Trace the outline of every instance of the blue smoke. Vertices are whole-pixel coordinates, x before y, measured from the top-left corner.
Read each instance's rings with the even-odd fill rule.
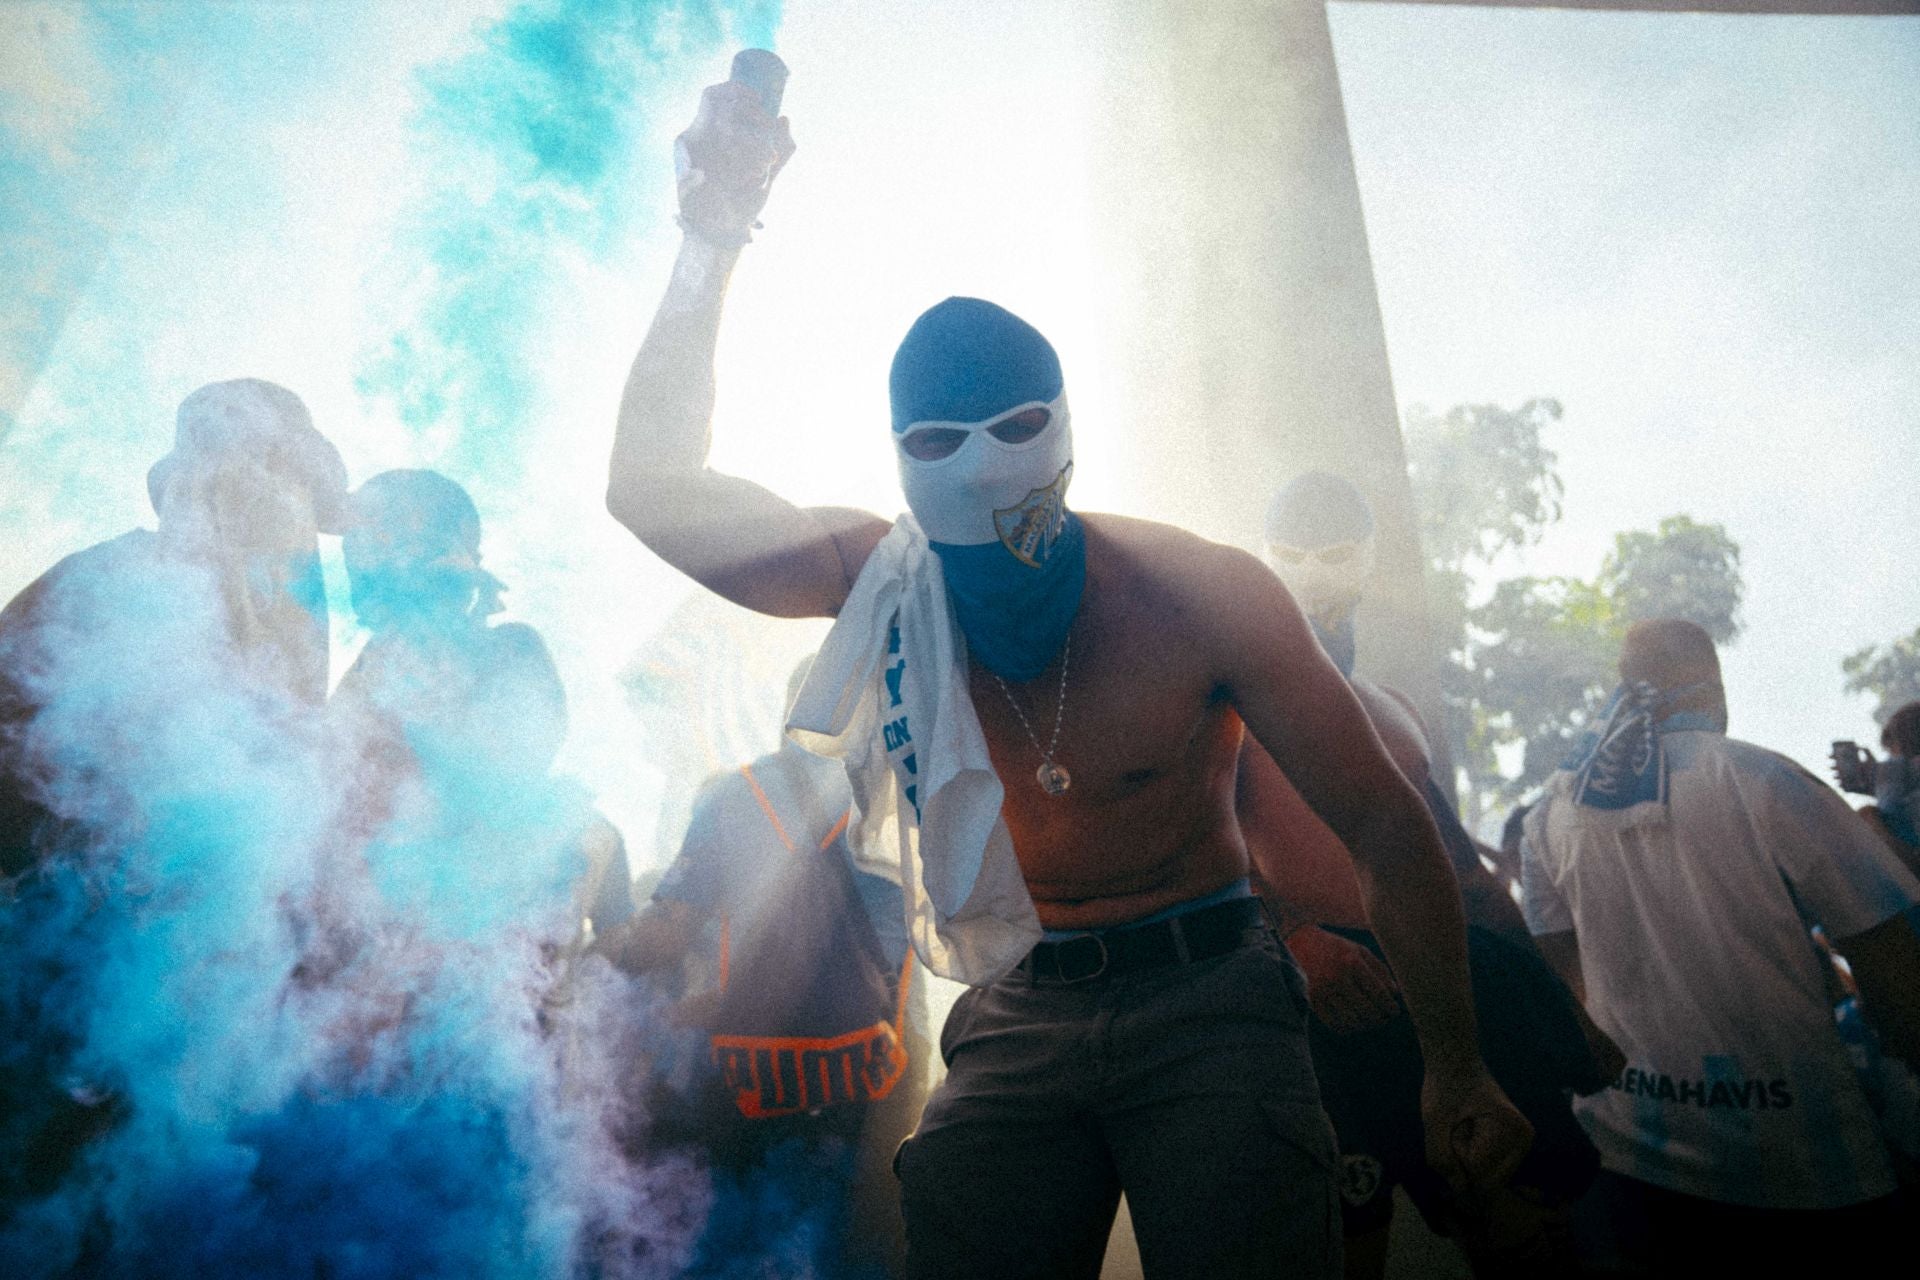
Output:
[[[283,642],[317,637],[305,606],[279,610],[246,596],[263,565],[234,572],[157,534],[134,533],[66,561],[0,636],[0,710],[17,698],[36,713],[0,722],[10,774],[45,809],[40,862],[0,906],[0,1270],[6,1276],[321,1274],[352,1276],[673,1276],[684,1270],[712,1197],[707,1175],[682,1156],[647,1151],[640,1100],[653,1074],[685,1073],[686,1040],[664,1024],[661,998],[576,951],[586,796],[476,734],[464,743],[420,735],[416,775],[372,768],[358,721],[306,700],[280,660]],[[390,814],[368,821],[368,801],[393,792]]]
[[[416,148],[432,194],[398,235],[390,265],[393,292],[404,297],[391,335],[363,354],[357,385],[364,396],[389,402],[415,437],[436,442],[428,462],[478,481],[511,483],[521,471],[529,421],[543,399],[537,364],[543,339],[568,322],[561,302],[574,264],[604,262],[641,228],[661,220],[664,210],[641,193],[658,190],[666,153],[652,139],[691,114],[691,96],[668,72],[741,45],[771,45],[778,15],[778,0],[527,0],[481,33],[481,48],[423,73]]]
[[[96,1131],[54,1186],[0,1186],[0,1271],[10,1276],[322,1274],[371,1277],[677,1275],[707,1211],[707,1178],[683,1159],[636,1156],[631,1144],[645,1132],[632,1104],[650,1061],[665,1064],[680,1045],[659,1019],[659,1000],[593,959],[569,964],[580,858],[567,842],[585,799],[564,785],[431,760],[416,802],[439,814],[421,837],[383,836],[366,853],[367,876],[339,837],[361,795],[341,780],[352,759],[324,715],[245,680],[244,663],[222,640],[220,602],[197,573],[99,571],[95,560],[73,571],[49,608],[51,637],[27,683],[41,710],[21,735],[50,808],[72,833],[0,915],[0,1022],[6,1026],[0,1156],[20,1170],[34,1141],[62,1123]]]
[[[581,856],[571,839],[590,798],[549,778],[506,777],[475,760],[416,741],[431,820],[369,829],[356,804],[355,748],[324,710],[266,690],[221,623],[231,602],[206,575],[144,563],[72,576],[47,612],[48,653],[24,665],[0,643],[0,674],[21,679],[39,712],[29,725],[0,723],[0,745],[30,755],[56,856],[0,891],[0,972],[0,1275],[674,1276],[691,1266],[709,1220],[757,1224],[726,1265],[799,1274],[823,1227],[806,1213],[761,1214],[684,1153],[648,1149],[647,1089],[692,1077],[705,1045],[669,1023],[665,995],[575,953]],[[63,10],[96,68],[93,110],[63,138],[0,130],[0,270],[32,287],[0,339],[0,444],[46,483],[0,497],[0,523],[25,528],[46,508],[110,520],[109,487],[136,493],[180,369],[149,367],[139,337],[164,329],[161,253],[201,203],[255,232],[272,219],[271,122],[310,103],[351,50],[312,9],[217,8],[184,23],[168,8]],[[662,211],[633,194],[658,184],[663,138],[690,112],[689,66],[741,44],[770,44],[777,6],[531,0],[483,30],[477,51],[424,73],[418,140],[431,191],[392,248],[408,311],[365,358],[362,389],[398,405],[422,452],[450,429],[452,458],[486,486],[510,484],[532,445],[521,427],[542,396],[535,341],[555,322],[570,263],[609,260]],[[229,152],[174,134],[172,112],[245,137]],[[4,438],[26,384],[41,387],[33,423]],[[81,302],[91,331],[61,335]]]
[[[496,1274],[505,1259],[534,1261],[541,1253],[518,1207],[532,1191],[500,1109],[442,1094],[419,1101],[364,1096],[335,1100],[294,1098],[279,1112],[234,1124],[226,1149],[205,1151],[195,1165],[175,1171],[151,1202],[141,1204],[126,1229],[147,1240],[192,1244],[155,1250],[141,1258],[139,1272],[155,1276],[255,1275],[420,1276]]]

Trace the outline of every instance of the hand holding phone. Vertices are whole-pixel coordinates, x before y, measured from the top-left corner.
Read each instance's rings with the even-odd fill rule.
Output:
[[[1832,744],[1832,763],[1836,782],[1844,792],[1867,795],[1874,795],[1875,761],[1873,754],[1851,740],[1839,740]]]

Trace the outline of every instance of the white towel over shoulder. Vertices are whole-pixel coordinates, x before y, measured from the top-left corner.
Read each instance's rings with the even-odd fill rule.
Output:
[[[854,819],[849,835],[858,863],[902,884],[909,935],[921,960],[937,974],[974,985],[987,985],[1011,969],[1041,937],[1041,928],[1001,815],[1003,789],[992,765],[968,687],[965,644],[950,610],[940,561],[911,515],[902,515],[869,557],[789,712],[787,731],[802,747],[844,762],[853,795]]]

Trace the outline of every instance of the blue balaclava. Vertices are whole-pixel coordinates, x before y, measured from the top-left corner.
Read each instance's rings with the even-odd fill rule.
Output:
[[[902,485],[910,509],[941,560],[954,611],[971,652],[989,670],[1008,680],[1031,680],[1047,667],[1064,643],[1085,583],[1085,544],[1079,520],[1063,504],[1072,469],[1070,425],[1059,360],[1040,332],[1003,308],[978,299],[953,297],[928,310],[912,326],[895,355],[890,376],[892,422]],[[1046,425],[1029,439],[1007,442],[1030,429],[1043,410]]]
[[[1330,657],[1345,675],[1352,675],[1356,654],[1355,614],[1374,562],[1375,522],[1370,504],[1352,483],[1331,473],[1316,471],[1299,476],[1277,494],[1268,509],[1265,559],[1293,595]]]

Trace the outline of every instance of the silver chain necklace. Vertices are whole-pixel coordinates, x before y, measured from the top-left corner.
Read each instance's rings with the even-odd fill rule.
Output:
[[[1052,737],[1043,750],[1027,718],[1005,682],[998,674],[989,671],[1014,711],[1036,751],[1042,755],[1042,762],[1035,775],[1038,785],[1047,795],[1056,797],[1065,793],[1071,785],[1071,776],[1064,767],[1053,762],[1053,754],[1057,747],[1064,713],[1065,695],[1070,658],[1071,634],[1069,630],[1062,656],[1062,667]]]

